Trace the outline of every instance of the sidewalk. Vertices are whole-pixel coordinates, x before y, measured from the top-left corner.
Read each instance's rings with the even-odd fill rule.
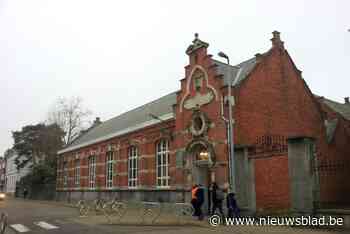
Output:
[[[76,207],[76,203],[69,203],[60,201],[48,200],[37,200],[27,199],[12,197],[8,197],[5,199],[10,200],[20,200],[27,201],[35,203],[51,205],[56,206],[62,206],[67,207],[74,208]]]

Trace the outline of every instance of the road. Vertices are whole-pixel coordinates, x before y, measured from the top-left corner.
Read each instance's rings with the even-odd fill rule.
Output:
[[[140,225],[140,223],[124,225],[111,225],[106,222],[103,217],[91,217],[79,218],[76,209],[53,202],[41,202],[28,200],[12,199],[8,199],[0,202],[0,211],[8,213],[8,228],[6,234],[22,233],[29,234],[37,233],[50,234],[54,234],[58,233],[63,234],[106,234],[110,233],[117,234],[142,234],[151,233],[180,234],[219,233],[255,234],[262,233],[287,234],[299,233],[300,234],[322,234],[349,233],[349,230],[343,232],[339,232],[315,229],[296,229],[285,227],[250,227],[246,226],[224,227],[211,227],[207,225],[206,221],[202,221],[201,225],[187,225],[183,226],[179,225]]]
[[[72,233],[77,234],[90,234],[121,233],[119,234],[144,233],[146,232],[151,233],[180,233],[182,229],[186,229],[189,227],[177,226],[160,226],[124,225],[109,225],[106,223],[97,222],[88,217],[86,218],[79,218],[78,213],[76,209],[48,202],[41,202],[28,200],[10,199],[0,202],[0,211],[8,213],[8,234],[16,233],[26,233],[30,234],[35,233],[47,233],[52,234],[57,233],[64,234],[68,234]],[[199,227],[191,227],[191,230],[198,229],[198,232],[204,228]]]

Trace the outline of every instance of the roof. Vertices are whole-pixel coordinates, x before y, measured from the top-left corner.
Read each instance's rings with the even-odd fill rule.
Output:
[[[345,104],[333,101],[323,97],[320,100],[334,111],[338,113],[344,117],[345,119],[350,120],[350,104],[345,103]]]
[[[173,109],[173,105],[176,104],[176,92],[173,92],[156,100],[129,111],[106,121],[90,129],[90,130],[83,134],[66,147],[57,153],[60,154],[74,150],[121,135],[161,122],[161,120],[166,120],[174,118]],[[216,60],[212,60],[217,66],[217,72],[223,75],[224,85],[230,84],[231,76],[235,78],[233,85],[237,85],[248,76],[256,64],[256,60],[255,57],[234,66],[229,65]],[[159,119],[154,118],[159,116]]]
[[[161,120],[166,120],[170,119],[174,117],[173,112],[173,105],[176,104],[176,92],[173,92],[156,100],[146,104],[124,113],[118,116],[108,120],[100,124],[84,134],[76,140],[70,145],[63,149],[58,152],[60,154],[67,152],[92,144],[105,140],[107,140],[113,137],[125,134],[129,132],[134,131],[147,126],[161,122]],[[155,119],[155,116],[159,118],[160,119]],[[150,116],[153,115],[154,117]]]
[[[217,71],[218,73],[223,75],[224,83],[224,85],[229,85],[232,78],[233,76],[234,80],[232,83],[232,87],[233,86],[237,85],[246,78],[256,65],[256,58],[254,57],[252,58],[247,60],[241,63],[234,66],[226,64],[216,60],[212,60],[215,62],[213,63],[217,65]]]

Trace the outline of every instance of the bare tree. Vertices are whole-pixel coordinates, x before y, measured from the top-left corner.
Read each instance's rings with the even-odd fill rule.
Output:
[[[93,113],[89,109],[85,108],[83,104],[83,99],[79,97],[72,97],[70,98],[59,98],[54,104],[48,115],[48,123],[55,123],[61,127],[65,131],[64,139],[64,143],[67,145],[71,143],[75,138],[79,136],[80,132],[86,128],[89,116]]]

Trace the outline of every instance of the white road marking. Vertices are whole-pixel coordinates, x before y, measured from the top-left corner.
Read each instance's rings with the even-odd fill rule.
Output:
[[[53,229],[57,229],[58,227],[56,226],[43,221],[39,221],[41,222],[35,222],[34,224],[43,228],[47,230]]]
[[[27,232],[31,230],[25,226],[21,224],[11,224],[13,225],[9,225],[18,232]]]

